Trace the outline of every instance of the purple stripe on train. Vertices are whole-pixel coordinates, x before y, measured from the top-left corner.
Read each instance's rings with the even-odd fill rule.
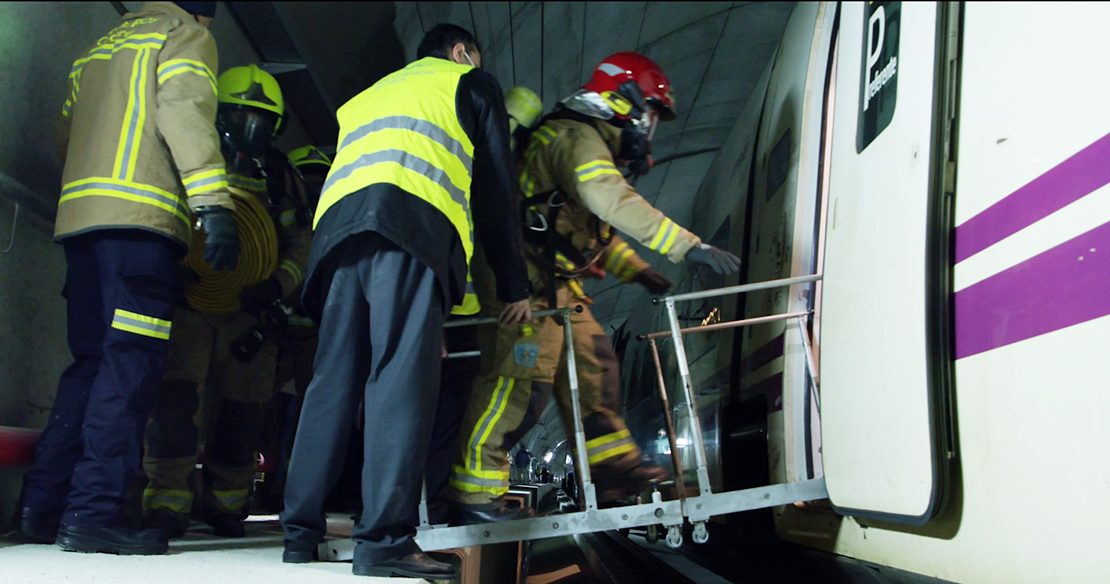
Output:
[[[958,263],[970,257],[1044,218],[1110,182],[1110,135],[1107,135],[962,224],[956,228],[955,259]]]
[[[1047,251],[960,291],[955,294],[956,359],[963,358],[1081,323],[1110,314],[1110,223],[1106,223]]]

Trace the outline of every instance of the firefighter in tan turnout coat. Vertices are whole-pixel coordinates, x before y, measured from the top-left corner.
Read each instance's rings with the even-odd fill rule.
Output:
[[[649,165],[650,141],[656,121],[675,117],[669,82],[655,63],[636,53],[617,53],[600,64],[585,87],[570,97],[531,135],[519,179],[528,210],[526,234],[529,275],[534,289],[533,304],[564,307],[589,303],[577,279],[610,272],[625,282],[641,283],[655,293],[664,293],[672,284],[641,259],[627,243],[612,232],[617,229],[674,262],[688,260],[708,265],[719,273],[735,273],[740,266],[737,257],[707,245],[646,202],[623,177],[618,165]],[[450,484],[458,523],[479,523],[531,516],[531,510],[508,510],[502,498],[509,488],[507,451],[534,425],[553,391],[569,436],[573,436],[572,415],[562,328],[552,317],[528,323],[481,330],[482,365],[459,437],[459,449]],[[666,476],[662,468],[642,464],[639,450],[620,416],[620,371],[614,349],[601,327],[586,308],[571,316],[588,460],[575,463],[590,465],[600,503],[635,494],[649,482]],[[490,274],[472,261],[474,284],[484,313],[494,315],[501,306],[492,294]]]

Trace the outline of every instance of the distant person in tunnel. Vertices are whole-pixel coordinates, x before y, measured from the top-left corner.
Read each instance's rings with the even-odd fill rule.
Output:
[[[501,90],[495,79],[480,70],[481,55],[472,34],[454,25],[437,25],[426,34],[418,49],[418,61],[385,77],[339,109],[340,144],[318,205],[303,305],[320,327],[313,380],[306,391],[289,469],[282,516],[286,563],[309,563],[326,530],[323,502],[341,471],[352,421],[361,399],[365,398],[364,457],[362,480],[363,512],[352,532],[355,574],[443,579],[457,577],[454,568],[424,555],[415,540],[423,471],[439,389],[443,323],[453,306],[467,306],[468,265],[476,236],[500,253],[489,263],[496,275],[502,322],[515,324],[530,319],[530,289],[523,255],[519,203],[513,184],[508,121]]]
[[[51,415],[36,449],[35,466],[26,476],[22,497],[21,531],[40,542],[55,541],[65,550],[127,554],[157,554],[167,552],[167,535],[159,529],[138,529],[130,525],[124,513],[127,485],[139,467],[144,428],[155,401],[167,359],[178,276],[177,261],[187,251],[195,218],[207,234],[206,258],[215,269],[233,269],[239,256],[238,233],[219,140],[215,127],[217,47],[208,27],[215,14],[216,2],[153,2],[132,13],[73,64],[61,131],[65,164],[54,237],[65,246],[67,269],[65,293],[68,303],[68,342],[75,361],[61,376]]]
[[[720,274],[735,274],[741,261],[727,252],[708,245],[646,202],[625,179],[620,167],[642,174],[649,169],[652,138],[658,121],[675,118],[675,104],[668,79],[656,63],[639,54],[624,52],[605,58],[584,87],[564,100],[531,135],[519,179],[526,207],[526,250],[535,306],[562,307],[588,302],[577,280],[608,271],[624,281],[638,283],[660,295],[673,284],[636,255],[633,249],[612,232],[614,227],[674,262],[689,261],[707,265]],[[551,317],[538,322],[482,329],[483,364],[464,420],[450,486],[457,523],[472,524],[530,517],[531,509],[508,509],[503,497],[509,486],[508,452],[536,422],[553,391],[569,434],[573,437],[572,412],[562,329]],[[652,481],[666,477],[663,468],[646,465],[620,414],[620,377],[618,360],[607,336],[588,310],[571,315],[588,460],[575,462],[590,465],[600,504],[636,495]],[[498,310],[500,304],[490,293],[490,280],[477,259],[474,263],[475,287],[483,309]]]

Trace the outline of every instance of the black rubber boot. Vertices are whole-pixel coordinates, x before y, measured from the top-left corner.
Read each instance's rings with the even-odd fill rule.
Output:
[[[20,530],[27,540],[32,543],[50,544],[55,542],[58,533],[60,516],[45,516],[30,508],[24,507],[21,512]]]
[[[508,507],[503,498],[499,497],[489,504],[469,504],[453,503],[450,508],[451,525],[470,525],[526,519],[536,517],[536,512],[532,508],[516,507]]]
[[[457,578],[458,574],[454,566],[434,560],[421,552],[417,552],[396,560],[380,564],[370,565],[353,564],[352,573],[359,576],[392,577],[419,578],[430,580],[448,580]]]
[[[156,529],[139,529],[131,527],[104,528],[100,527],[81,527],[61,525],[58,531],[57,543],[63,550],[87,553],[108,553],[122,555],[156,555],[165,554],[168,549],[168,540],[164,531]]]
[[[212,527],[213,534],[218,537],[231,538],[241,538],[245,537],[245,525],[241,516],[237,515],[207,511],[202,516],[203,520]]]
[[[168,513],[154,511],[147,514],[143,519],[143,527],[162,530],[170,540],[183,537],[187,530],[190,524],[189,519]]]
[[[669,479],[669,474],[663,467],[652,465],[642,464],[627,470],[610,475],[599,474],[594,481],[599,504],[612,502],[627,497],[632,497],[647,489],[652,483]]]

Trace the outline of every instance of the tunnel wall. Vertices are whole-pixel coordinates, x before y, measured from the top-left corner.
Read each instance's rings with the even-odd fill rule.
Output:
[[[60,294],[64,282],[65,264],[62,248],[51,241],[62,166],[53,146],[53,132],[67,89],[67,76],[74,60],[121,20],[118,11],[109,2],[0,3],[0,101],[0,213],[0,251],[8,245],[16,201],[21,205],[12,252],[0,255],[0,319],[4,333],[0,340],[0,426],[43,428],[55,394],[58,377],[70,361],[65,334],[65,304]],[[219,47],[220,71],[258,61],[258,56],[222,2],[211,29]],[[0,525],[6,525],[18,498],[22,469],[0,468]],[[276,143],[285,152],[309,141],[300,120],[290,112],[288,129]],[[127,2],[127,9],[136,10],[143,3]]]

